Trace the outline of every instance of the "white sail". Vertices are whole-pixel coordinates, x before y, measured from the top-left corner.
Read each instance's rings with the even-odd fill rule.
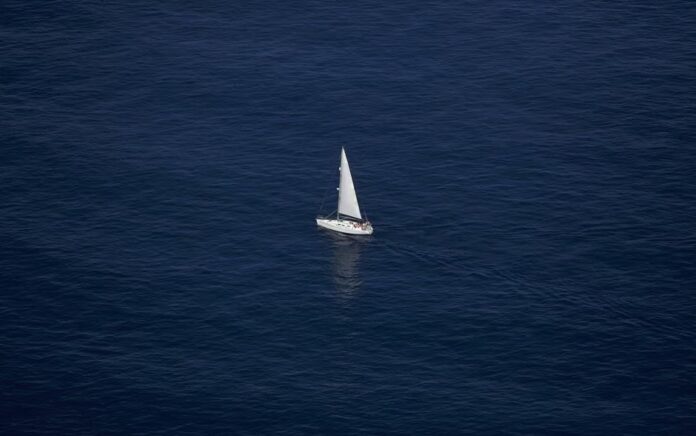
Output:
[[[346,151],[342,148],[341,156],[340,173],[339,198],[338,205],[338,213],[341,215],[346,215],[358,219],[362,219],[352,178],[349,166],[345,152]]]

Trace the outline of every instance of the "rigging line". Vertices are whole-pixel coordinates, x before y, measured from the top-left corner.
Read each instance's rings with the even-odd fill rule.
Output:
[[[320,214],[323,208],[324,203],[327,195],[328,193],[331,188],[329,188],[331,187],[327,188],[324,194],[320,205],[317,214]]]

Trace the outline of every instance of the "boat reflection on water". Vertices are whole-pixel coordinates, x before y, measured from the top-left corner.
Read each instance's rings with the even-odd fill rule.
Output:
[[[334,255],[332,267],[333,279],[337,290],[342,297],[353,297],[362,285],[359,272],[361,252],[373,238],[364,236],[352,236],[325,230],[321,230],[331,241],[333,247]]]

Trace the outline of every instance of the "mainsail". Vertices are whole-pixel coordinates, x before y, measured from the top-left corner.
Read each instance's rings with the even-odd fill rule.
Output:
[[[345,215],[358,219],[362,219],[352,178],[349,166],[345,152],[345,151],[342,147],[340,170],[340,177],[338,209],[338,214]]]

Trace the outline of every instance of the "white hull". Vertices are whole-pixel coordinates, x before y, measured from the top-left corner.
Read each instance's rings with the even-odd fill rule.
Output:
[[[370,223],[358,223],[354,221],[317,218],[316,221],[318,226],[330,230],[342,233],[354,235],[370,235],[374,232]]]

